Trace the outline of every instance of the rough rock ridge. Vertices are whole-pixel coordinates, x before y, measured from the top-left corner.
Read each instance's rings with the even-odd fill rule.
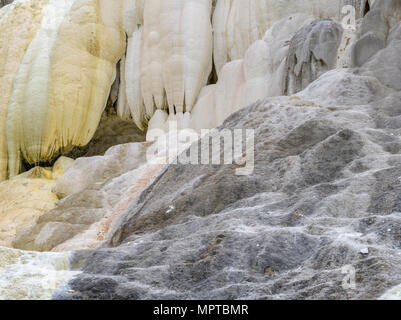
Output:
[[[255,128],[255,170],[251,176],[235,176],[236,165],[210,166],[170,165],[129,207],[106,246],[100,250],[76,252],[73,262],[84,271],[72,280],[55,298],[70,299],[354,299],[374,299],[401,282],[401,209],[400,205],[401,175],[401,141],[400,137],[401,93],[396,85],[400,83],[399,28],[394,26],[385,48],[379,51],[360,68],[332,70],[324,74],[298,95],[265,99],[236,113],[226,120],[221,128]],[[355,289],[341,286],[350,268],[355,271]],[[385,75],[378,71],[379,66],[389,66]]]
[[[235,166],[170,166],[126,211],[125,218],[111,240],[113,247],[75,254],[76,264],[83,265],[83,272],[69,283],[69,293],[59,294],[55,298],[92,299],[325,299],[377,298],[387,289],[401,282],[400,227],[401,216],[399,199],[401,170],[401,142],[396,132],[387,126],[378,129],[374,106],[325,107],[308,101],[288,98],[276,98],[258,103],[237,113],[225,122],[225,128],[257,126],[256,135],[255,171],[252,176],[238,177],[233,174]],[[345,276],[342,271],[348,264],[356,269],[356,290],[344,290],[341,285]],[[382,102],[390,121],[401,114],[401,104],[388,100]],[[364,248],[368,248],[368,254],[362,254]]]

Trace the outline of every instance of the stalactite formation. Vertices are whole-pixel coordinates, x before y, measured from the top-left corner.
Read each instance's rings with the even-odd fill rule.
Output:
[[[205,125],[213,127],[220,123],[230,114],[247,104],[264,97],[284,93],[284,70],[287,63],[288,42],[300,28],[315,19],[326,18],[340,20],[342,5],[354,4],[360,17],[370,8],[366,1],[298,0],[167,0],[16,0],[0,10],[0,181],[19,174],[22,160],[33,165],[49,161],[74,146],[84,146],[91,140],[107,102],[116,105],[117,113],[123,120],[132,120],[142,131],[151,128],[166,128],[166,121],[174,119],[180,121],[180,127],[200,128]],[[212,85],[208,86],[213,69],[215,78]],[[317,74],[309,78],[308,83],[316,78]],[[2,6],[11,1],[2,1]],[[321,45],[318,38],[316,46]],[[305,86],[297,86],[297,90]]]
[[[2,9],[0,19],[0,52],[0,85],[1,89],[0,110],[0,180],[19,174],[21,158],[32,164],[47,161],[58,155],[61,150],[74,146],[83,146],[89,142],[97,127],[115,77],[115,66],[124,50],[123,30],[120,24],[120,18],[113,16],[112,11],[101,10],[106,1],[90,0],[47,0],[43,1],[27,0],[19,0]]]

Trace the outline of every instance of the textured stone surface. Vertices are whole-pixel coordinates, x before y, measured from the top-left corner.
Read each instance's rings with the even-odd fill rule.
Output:
[[[227,14],[229,1],[221,1],[221,26],[229,28],[218,50],[230,60],[237,54],[242,59],[229,62],[221,70],[218,84],[205,87],[192,114],[158,109],[148,125],[164,123],[168,119],[179,119],[179,128],[213,126],[240,109],[223,123],[221,129],[255,129],[255,169],[249,177],[234,175],[240,165],[163,165],[146,163],[145,154],[160,142],[123,143],[143,140],[144,136],[133,125],[114,116],[104,116],[93,141],[86,147],[73,149],[70,154],[76,161],[63,158],[51,170],[38,168],[0,185],[1,212],[0,233],[6,245],[27,250],[48,251],[74,251],[70,261],[73,272],[68,271],[68,253],[26,253],[10,249],[0,250],[0,296],[25,297],[27,284],[34,286],[30,297],[48,297],[54,289],[75,275],[67,287],[63,287],[52,297],[63,299],[325,299],[387,298],[400,296],[401,268],[401,184],[401,57],[401,0],[353,1],[251,1],[237,4],[230,19]],[[115,17],[129,35],[127,57],[119,62],[120,73],[111,89],[107,104],[116,106],[118,116],[130,121],[131,117],[145,127],[148,120],[142,109],[132,115],[129,102],[138,102],[138,92],[145,88],[150,116],[156,107],[167,107],[163,85],[171,86],[170,75],[175,74],[173,105],[181,109],[182,93],[194,87],[179,84],[191,73],[195,82],[210,67],[211,55],[198,63],[202,68],[195,70],[193,61],[187,64],[188,70],[177,70],[177,61],[211,50],[209,46],[200,49],[202,39],[193,45],[194,51],[172,46],[165,58],[157,48],[171,46],[157,37],[164,33],[172,34],[182,44],[197,35],[210,40],[208,28],[195,30],[187,38],[182,35],[189,30],[173,30],[167,18],[194,8],[193,4],[204,4],[202,12],[208,12],[207,1],[190,1],[171,12],[161,0],[149,1],[144,13],[139,1],[100,1],[103,18],[110,18],[124,6],[123,17]],[[18,36],[25,35],[27,39],[13,42],[16,59],[30,39],[24,28],[34,33],[38,23],[20,23],[27,13],[39,19],[35,10],[20,10],[4,24]],[[342,31],[338,23],[326,20],[312,20],[328,16],[338,20],[339,5],[356,4],[357,17],[367,15],[353,28]],[[138,78],[141,41],[150,46],[146,73],[140,77],[156,80],[142,88]],[[4,63],[7,68],[1,87],[7,95],[11,89],[9,78],[20,64]],[[269,16],[260,11],[248,25],[247,12],[255,12],[255,5],[270,5]],[[61,275],[54,275],[53,284],[40,291],[40,284],[60,266]],[[355,289],[341,286],[353,269],[355,273]],[[285,74],[289,74],[287,97],[263,98],[281,95]],[[172,67],[163,79],[153,77],[160,74],[160,64]],[[265,27],[285,16],[260,39]],[[165,12],[165,21],[155,21],[156,11]],[[65,0],[69,3],[87,3],[96,4],[93,0]],[[312,16],[288,14],[299,9]],[[36,172],[46,179],[33,179],[32,172]],[[51,9],[62,2],[49,0]],[[193,20],[198,23],[207,21],[204,16]],[[0,12],[0,20],[7,16],[6,9]],[[183,17],[186,27],[194,23]],[[2,33],[5,42],[12,34]],[[261,101],[240,110],[257,99]],[[223,42],[236,44],[226,48]],[[177,53],[177,60],[167,58]],[[26,4],[35,0],[20,0]]]
[[[360,38],[356,44],[355,43],[354,53],[352,57],[354,66],[361,66],[380,50],[386,47],[387,38],[391,30],[400,23],[401,17],[401,0],[386,0],[384,1],[375,1],[372,6],[372,8],[367,14],[363,20]]]
[[[39,251],[64,251],[79,248],[95,248],[103,241],[115,219],[123,212],[135,196],[139,192],[148,184],[161,169],[159,165],[150,165],[144,166],[147,145],[143,143],[132,143],[113,147],[106,152],[104,156],[96,156],[88,158],[79,158],[71,165],[53,187],[53,193],[61,199],[53,209],[40,216],[34,225],[18,233],[12,244],[14,248]]]
[[[399,48],[399,26],[395,19],[400,1],[388,0],[380,4],[376,1],[362,23],[362,31],[370,23],[371,15],[382,15],[388,27],[386,39],[381,48],[364,57],[359,43],[366,33],[361,32],[352,53],[359,68],[333,70],[325,73],[297,95],[266,99],[241,110],[228,118],[221,128],[250,128],[255,130],[255,169],[251,176],[235,176],[236,165],[169,165],[128,207],[115,226],[108,241],[102,249],[75,252],[72,263],[83,272],[70,281],[68,286],[53,297],[64,299],[356,299],[372,299],[399,295],[397,288],[382,296],[388,290],[401,282],[401,207],[400,203],[401,173],[401,108]],[[343,281],[348,278],[347,270],[355,270],[355,288],[342,287]]]
[[[305,88],[322,74],[334,68],[336,64],[337,52],[342,38],[343,30],[341,24],[333,21],[322,19],[324,20],[316,20],[307,26],[303,28],[292,38],[287,59],[287,73],[285,76],[286,85],[284,91],[285,95],[291,95],[300,91]]]
[[[76,264],[83,264],[83,273],[69,283],[72,294],[59,294],[55,298],[94,299],[186,299],[190,298],[211,299],[235,299],[239,298],[260,299],[331,299],[376,298],[401,281],[399,178],[401,174],[401,142],[398,131],[384,124],[377,128],[377,104],[387,106],[380,110],[390,121],[401,115],[401,103],[395,94],[368,105],[327,106],[295,97],[270,99],[256,104],[233,115],[223,125],[227,128],[256,128],[255,171],[253,175],[241,177],[234,175],[235,166],[170,166],[129,208],[111,240],[112,247],[90,252],[76,253]],[[356,290],[344,290],[341,285],[345,276],[341,271],[350,264],[356,270]],[[365,247],[369,254],[360,253]]]
[[[0,183],[0,246],[11,246],[17,236],[35,225],[40,216],[54,208],[59,200],[53,189],[56,184],[58,179],[63,175],[64,171],[74,160],[62,157],[54,164],[53,168],[42,168],[36,167],[10,180]]]

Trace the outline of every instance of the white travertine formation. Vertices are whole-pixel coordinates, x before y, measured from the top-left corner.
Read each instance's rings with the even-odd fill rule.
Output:
[[[313,21],[313,17],[301,14],[295,14],[280,20],[273,25],[266,33],[262,40],[255,41],[246,51],[244,59],[235,60],[225,64],[221,70],[217,84],[210,87],[205,94],[200,96],[192,112],[192,128],[199,131],[201,128],[208,129],[213,128],[221,124],[228,116],[237,111],[244,106],[263,98],[280,95],[284,93],[285,85],[284,81],[287,64],[287,58],[291,39],[299,29]]]
[[[125,27],[128,34],[128,45],[126,67],[126,93],[132,117],[139,128],[143,129],[156,110],[164,110],[168,109],[171,114],[192,110],[200,91],[207,83],[212,67],[212,31],[210,19],[213,3],[209,0],[173,0],[169,1],[155,0],[149,0],[144,3],[143,10],[143,25],[135,27]]]
[[[356,6],[356,19],[365,13],[367,4],[365,0],[303,0],[217,0],[114,0],[17,0],[0,11],[0,116],[0,181],[19,173],[21,160],[33,164],[52,160],[61,152],[75,146],[85,146],[93,136],[109,95],[113,104],[118,96],[117,113],[123,120],[132,119],[139,128],[144,130],[148,127],[165,127],[165,121],[175,119],[183,123],[178,126],[196,128],[215,126],[220,123],[230,114],[247,104],[268,96],[283,94],[282,76],[287,60],[288,43],[296,31],[314,19],[329,18],[340,21],[344,14],[342,7],[349,4]],[[213,60],[218,82],[208,89],[208,81],[212,74]],[[337,65],[344,66],[351,57],[339,58]],[[344,37],[341,50],[345,52],[349,38]],[[119,59],[120,73],[116,72],[115,67]]]
[[[218,0],[213,15],[213,39],[214,63],[218,78],[217,84],[209,86],[203,88],[190,115],[191,121],[190,127],[196,130],[212,128],[220,124],[231,114],[248,104],[267,97],[285,94],[286,90],[285,78],[288,66],[288,50],[295,34],[302,28],[307,26],[316,19],[329,18],[338,21],[343,20],[346,15],[352,13],[345,5],[352,5],[355,9],[355,19],[362,17],[367,4],[367,1],[305,1],[285,0],[281,1],[241,0]],[[340,43],[337,48],[333,45],[332,55],[336,58],[331,59],[327,69],[335,67],[351,67],[350,49],[355,40],[357,32],[352,25],[352,30],[348,29],[343,33],[343,37],[335,40]],[[160,112],[156,118],[151,120],[149,128],[166,128],[168,115],[162,116]],[[318,49],[307,49],[317,51],[324,41],[330,43],[335,41],[325,39],[326,33],[316,39]],[[315,80],[318,73],[308,78],[305,84]],[[352,18],[349,23],[354,23]],[[291,93],[297,92],[292,89]]]
[[[127,57],[127,62],[125,65],[125,69],[124,73],[126,78],[125,83],[125,94],[127,98],[127,101],[130,112],[135,123],[141,130],[144,130],[143,122],[146,122],[146,111],[144,107],[144,103],[142,98],[141,85],[141,45],[143,28],[141,27],[134,31],[132,35],[128,40]]]
[[[219,73],[224,64],[232,60],[244,58],[245,53],[251,44],[255,41],[262,38],[266,31],[276,22],[292,14],[300,13],[310,15],[317,19],[322,18],[329,18],[340,21],[343,16],[342,11],[344,5],[350,4],[356,6],[356,18],[361,17],[362,5],[367,1],[359,0],[355,1],[343,0],[336,1],[330,0],[279,0],[218,0],[213,18],[214,36],[214,59],[217,72]]]

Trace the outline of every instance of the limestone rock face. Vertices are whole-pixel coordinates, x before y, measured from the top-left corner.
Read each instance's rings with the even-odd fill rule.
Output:
[[[86,0],[18,0],[1,10],[0,19],[0,68],[2,72],[0,76],[0,180],[19,174],[21,159],[31,164],[52,160],[62,150],[74,146],[83,146],[89,142],[96,130],[115,76],[115,65],[123,53],[125,42],[123,30],[119,19],[113,16],[112,11],[104,12],[104,1]]]
[[[266,60],[280,61],[283,51],[275,51],[260,42],[268,30],[292,14],[296,16],[307,16],[314,19],[329,18],[339,21],[344,17],[343,5],[355,5],[355,19],[362,17],[367,1],[308,1],[222,0],[216,1],[213,11],[212,1],[175,1],[171,3],[159,0],[151,1],[130,1],[126,8],[126,30],[128,37],[127,58],[122,60],[120,101],[118,113],[124,118],[132,118],[139,128],[164,129],[166,120],[176,119],[184,121],[182,125],[194,129],[214,121],[213,127],[240,107],[277,92],[275,87],[269,95],[263,94],[270,89],[264,78],[270,77],[279,78],[279,87],[282,81],[280,68],[280,78],[277,70],[267,70],[269,66]],[[210,76],[217,77],[222,88],[231,88],[236,92],[235,97],[224,106],[219,105],[219,91],[229,91],[213,87],[204,90]],[[283,30],[276,26],[275,38],[283,39],[288,36],[288,27]],[[324,47],[323,42],[341,42],[341,39],[323,39],[323,31],[316,47]],[[243,60],[251,63],[240,68],[237,60]],[[203,119],[202,114],[212,114],[216,119]],[[327,52],[335,56],[337,48],[328,48]],[[334,37],[341,37],[339,30],[333,32]],[[211,74],[212,66],[212,50],[215,73]],[[202,105],[201,110],[194,110],[198,104]],[[210,15],[212,15],[213,30],[210,25]],[[275,48],[280,45],[267,43]],[[317,77],[311,76],[309,83]],[[326,33],[331,32],[325,28]]]
[[[376,111],[386,115],[389,124],[399,116],[401,108],[399,94],[379,101],[383,108],[377,109],[378,101],[369,106],[352,105],[332,107],[303,99],[273,98],[260,102],[233,115],[224,123],[224,128],[256,128],[255,173],[251,176],[234,176],[234,166],[171,166],[131,205],[111,242],[112,247],[76,255],[77,261],[85,262],[83,272],[68,284],[75,294],[60,295],[56,298],[101,299],[239,299],[302,299],[377,298],[387,289],[401,282],[399,247],[398,177],[401,173],[400,140],[392,128],[384,125],[378,130]],[[356,269],[357,290],[345,290],[341,285],[344,278],[343,269],[347,264]],[[359,252],[367,246],[370,250],[367,256]]]
[[[353,5],[356,9],[356,19],[360,18],[362,15],[361,9],[367,1],[351,1],[309,0],[305,1],[293,0],[276,1],[274,0],[256,0],[252,1],[230,0],[218,0],[216,6],[213,17],[214,35],[214,55],[217,73],[219,73],[224,64],[232,60],[242,59],[246,51],[253,42],[262,38],[265,32],[276,22],[292,14],[298,13],[311,15],[317,19],[322,18],[330,18],[336,20],[341,20],[341,13],[344,5]]]
[[[52,251],[45,254],[24,253],[15,249],[0,250],[0,294],[18,295],[7,278],[21,286],[14,257],[44,257],[63,258],[60,286],[73,275],[67,271],[67,255],[55,252],[73,250],[71,261],[78,274],[53,297],[69,299],[367,299],[400,295],[398,286],[383,296],[388,289],[401,283],[400,227],[401,125],[401,0],[348,0],[328,1],[268,0],[17,0],[0,10],[0,179],[12,178],[0,184],[0,246],[39,251]],[[248,176],[235,174],[244,164],[206,165],[167,164],[177,153],[185,159],[191,140],[179,145],[162,145],[176,133],[199,139],[199,131],[220,126],[218,130],[254,129],[253,169]],[[61,153],[78,159],[62,157],[51,167],[38,167],[19,175],[21,162],[26,167],[53,160]],[[344,4],[354,6],[357,20],[348,25],[342,21]],[[207,136],[202,136],[202,150],[211,144]],[[232,148],[231,144],[216,153],[222,157]],[[354,276],[355,289],[343,281]],[[49,296],[54,285],[41,296]],[[44,277],[41,271],[35,279]]]
[[[191,111],[202,88],[206,85],[212,69],[212,59],[213,39],[210,18],[212,10],[212,0],[183,0],[173,1],[151,0],[145,2],[143,6],[143,23],[138,23],[141,27],[128,29],[128,45],[125,69],[121,74],[126,78],[120,82],[126,86],[126,91],[121,93],[126,96],[128,107],[124,113],[130,112],[135,122],[141,129],[153,115],[156,110],[169,110],[170,114],[187,112]]]
[[[212,128],[222,124],[227,117],[244,106],[261,99],[268,97],[286,94],[290,95],[300,91],[327,71],[336,68],[339,55],[343,55],[340,51],[340,45],[343,39],[343,28],[339,23],[327,20],[315,20],[312,15],[296,14],[279,20],[267,31],[262,40],[257,40],[248,48],[243,59],[239,59],[225,64],[220,72],[217,84],[209,87],[208,94],[204,96],[201,94],[191,114],[191,128]],[[207,120],[202,114],[202,110],[209,110],[203,115],[207,115]],[[349,50],[348,46],[343,50]]]
[[[172,1],[152,0],[59,0],[18,0],[1,10],[0,17],[1,36],[0,87],[0,181],[20,173],[22,161],[32,164],[53,161],[60,153],[67,154],[72,147],[86,146],[93,137],[107,102],[116,103],[117,114],[124,120],[132,120],[142,131],[149,127],[162,129],[167,118],[180,120],[183,127],[199,128],[205,124],[214,127],[239,108],[256,100],[277,94],[282,85],[282,57],[286,48],[286,43],[274,44],[269,40],[289,37],[289,27],[269,34],[265,45],[262,41],[265,35],[276,23],[292,14],[305,15],[315,19],[328,18],[339,21],[343,18],[343,6],[350,3],[356,7],[356,18],[363,16],[367,1],[325,0],[302,1],[294,0],[277,1],[253,0],[176,0]],[[310,44],[315,55],[326,45],[326,54],[336,52],[329,47],[330,39],[320,39]],[[230,90],[236,91],[235,97],[225,106],[220,106],[222,99],[231,94]],[[219,80],[214,90],[204,89],[212,78],[214,83],[218,76]],[[204,109],[212,111],[213,119],[204,119]],[[270,88],[267,83],[278,83],[278,88]],[[313,80],[319,75],[318,71],[308,79]],[[197,104],[201,104],[199,110],[193,110]],[[244,61],[242,68],[237,60]],[[316,34],[311,31],[310,39]]]

